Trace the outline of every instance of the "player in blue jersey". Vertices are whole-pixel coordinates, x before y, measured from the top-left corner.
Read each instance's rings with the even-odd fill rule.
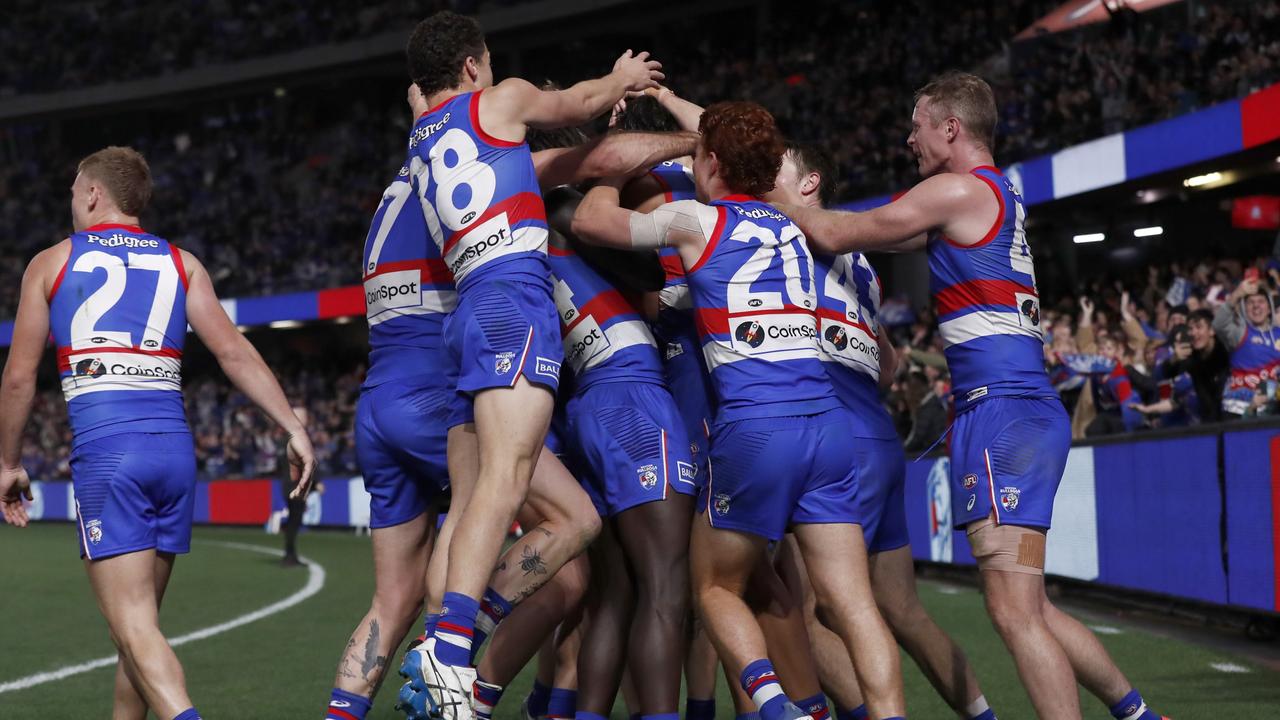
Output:
[[[458,304],[454,280],[428,230],[426,217],[417,199],[421,191],[421,176],[410,172],[411,158],[386,190],[366,238],[362,264],[370,337],[370,362],[356,416],[357,452],[370,502],[376,588],[370,608],[354,632],[340,661],[330,701],[330,715],[345,720],[364,717],[382,680],[387,661],[421,609],[426,573],[437,529],[432,504],[449,482],[446,458],[446,433],[454,421],[456,377],[444,346],[443,327],[447,314]],[[536,470],[522,524],[529,532],[507,551],[509,557],[579,552],[598,527],[589,500],[552,454],[544,451]],[[692,148],[692,138],[649,133],[602,139],[579,148],[533,152],[532,160],[539,183],[556,185],[606,173],[625,172]],[[489,587],[495,595],[519,600],[546,579],[524,573],[517,561],[497,572]],[[406,96],[415,122],[407,152],[414,152],[428,107],[417,85],[411,85]],[[435,568],[433,608],[438,611],[445,564],[442,559]],[[457,520],[456,512],[440,532],[440,549],[447,553],[448,537]],[[464,507],[469,484],[455,485],[454,508]]]
[[[817,249],[834,253],[875,250],[927,251],[947,361],[954,381],[957,415],[952,436],[953,517],[966,531],[981,571],[987,608],[1011,655],[1040,718],[1080,718],[1076,680],[1110,707],[1113,715],[1123,720],[1157,719],[1088,629],[1049,603],[1044,587],[1045,549],[1054,496],[1064,468],[1070,441],[1069,420],[1045,372],[1033,263],[1024,228],[1025,208],[1016,187],[994,166],[992,151],[997,112],[992,90],[982,79],[967,73],[946,73],[917,92],[909,141],[924,180],[896,201],[862,214],[783,205]]]
[[[442,615],[431,637],[407,656],[405,669],[414,692],[425,693],[450,717],[468,720],[475,673],[471,661],[477,613],[508,529],[525,497],[551,416],[562,354],[546,256],[546,220],[524,131],[531,125],[548,128],[580,125],[608,111],[629,90],[643,90],[662,78],[658,63],[626,52],[609,75],[559,91],[544,91],[523,80],[511,78],[495,85],[483,33],[475,20],[443,11],[418,24],[407,47],[410,75],[428,103],[409,171],[420,177],[422,206],[429,229],[458,285],[458,305],[445,322],[444,339],[458,373],[458,392],[463,400],[462,414],[475,418],[450,430],[449,455],[465,461],[476,478],[450,544]],[[539,574],[551,574],[573,555],[537,558]]]
[[[22,498],[30,499],[29,480],[20,460],[21,435],[32,406],[38,362],[52,333],[74,438],[71,461],[81,555],[95,595],[118,651],[113,718],[143,720],[149,708],[159,719],[194,720],[199,717],[187,693],[181,665],[159,629],[158,612],[177,554],[189,552],[195,493],[195,457],[181,392],[181,358],[188,323],[236,386],[289,434],[287,451],[298,498],[310,488],[315,456],[304,430],[267,366],[227,317],[215,295],[209,275],[195,257],[137,226],[153,190],[145,158],[130,148],[108,147],[83,159],[72,187],[73,235],[34,257],[24,275],[12,342],[0,392],[0,503],[6,522],[22,527],[28,521]]]
[[[850,443],[851,417],[836,397],[819,358],[812,262],[798,228],[757,196],[772,189],[784,148],[772,116],[754,103],[721,103],[708,108],[699,121],[702,136],[693,160],[698,200],[670,203],[646,215],[620,208],[618,189],[626,179],[606,181],[591,190],[575,215],[573,229],[585,241],[624,248],[676,247],[686,270],[702,344],[718,400],[708,482],[699,499],[701,518],[695,523],[690,547],[695,602],[722,659],[767,720],[805,715],[784,693],[767,655],[764,634],[741,596],[769,541],[778,539],[792,526],[814,579],[817,600],[853,653],[866,660],[864,680],[872,709],[879,718],[901,717],[905,711],[897,653],[870,591]]]
[[[867,544],[872,588],[881,612],[899,643],[913,658],[942,698],[962,717],[974,720],[995,719],[964,653],[928,615],[918,597],[906,523],[904,451],[892,421],[880,400],[879,389],[891,379],[896,364],[895,349],[877,319],[882,296],[879,278],[862,253],[836,255],[814,252],[821,344],[826,368],[839,396],[856,417],[859,489],[859,501],[864,509],[863,529]],[[802,564],[791,537],[779,555],[780,575],[799,578],[804,587],[792,589],[805,598],[807,626],[825,690],[837,703],[837,717],[866,717],[853,665],[839,638],[815,619],[812,592],[802,566],[795,571],[786,570],[786,563]],[[834,194],[834,166],[827,154],[810,145],[789,144],[773,191],[764,197],[772,202],[819,208],[829,204]]]

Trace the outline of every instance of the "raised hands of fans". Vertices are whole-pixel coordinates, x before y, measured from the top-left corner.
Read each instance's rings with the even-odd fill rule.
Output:
[[[1173,356],[1175,360],[1180,362],[1189,359],[1192,353],[1192,346],[1190,342],[1183,341],[1185,342],[1175,342],[1173,345]]]
[[[1252,295],[1258,293],[1259,281],[1255,278],[1247,278],[1241,282],[1231,294],[1230,298],[1233,302]]]
[[[658,61],[649,59],[649,54],[646,50],[634,55],[629,48],[615,63],[613,73],[621,76],[626,84],[626,91],[643,91],[648,88],[657,87],[666,76],[661,72],[662,64]]]
[[[24,500],[30,501],[33,497],[30,488],[30,481],[26,471],[22,466],[12,468],[0,468],[0,510],[6,523],[19,527],[26,527],[29,519]]]
[[[305,432],[300,432],[289,436],[287,448],[287,457],[290,467],[290,476],[295,486],[290,495],[290,499],[301,499],[306,497],[311,488],[315,466],[315,459],[313,447]]]
[[[1082,313],[1080,319],[1080,326],[1087,327],[1092,325],[1093,317],[1095,308],[1093,303],[1087,296],[1081,296],[1079,303]]]
[[[412,83],[408,86],[406,99],[410,107],[413,119],[416,119],[428,110],[427,100],[423,95],[419,86],[415,83]]]
[[[1122,290],[1121,295],[1121,311],[1122,317],[1126,320],[1132,320],[1134,316],[1130,293],[1126,290]]]

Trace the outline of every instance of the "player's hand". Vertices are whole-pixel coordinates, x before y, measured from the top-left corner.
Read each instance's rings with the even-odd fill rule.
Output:
[[[291,480],[295,483],[295,487],[290,494],[290,499],[301,499],[306,497],[311,488],[315,466],[314,450],[305,432],[290,435],[287,447],[287,456],[290,467]]]
[[[26,527],[29,521],[29,516],[23,499],[29,501],[33,498],[30,488],[30,481],[27,473],[22,466],[12,468],[0,468],[0,510],[6,523],[19,527]]]
[[[657,87],[666,76],[661,72],[662,63],[650,59],[647,50],[634,55],[629,48],[615,63],[613,73],[622,77],[625,83],[625,89],[629,91],[642,91],[648,88]]]
[[[408,88],[406,98],[411,110],[412,116],[415,120],[428,110],[427,101],[420,88],[416,83],[411,83]]]

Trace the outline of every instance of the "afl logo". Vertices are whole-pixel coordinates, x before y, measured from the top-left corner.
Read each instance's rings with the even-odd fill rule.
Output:
[[[1037,302],[1033,299],[1026,299],[1021,303],[1020,312],[1029,319],[1034,326],[1040,325],[1040,311]]]
[[[833,325],[828,327],[824,335],[826,340],[834,346],[838,350],[843,351],[848,345],[848,338],[842,326],[837,325]]]
[[[159,346],[158,342],[154,340],[147,340],[143,343],[146,348],[155,348]]]
[[[962,480],[963,486],[966,490],[972,489],[976,486],[977,480],[976,474],[971,473],[964,476]]]
[[[477,213],[473,211],[463,216],[461,223],[464,226],[468,224],[476,217]]]
[[[79,361],[76,365],[74,374],[77,376],[100,377],[106,374],[106,370],[105,366],[100,359],[94,358],[90,358]]]
[[[735,337],[738,341],[743,342],[754,348],[758,347],[763,343],[765,334],[763,328],[758,321],[748,321],[739,325],[735,332]]]
[[[752,299],[747,302],[750,307],[760,307],[763,303],[763,301],[759,299]]]
[[[91,339],[94,344],[102,344],[108,341],[105,337],[98,336]]]

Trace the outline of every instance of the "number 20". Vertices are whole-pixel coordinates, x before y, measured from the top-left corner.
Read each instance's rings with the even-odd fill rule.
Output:
[[[736,271],[728,286],[728,311],[732,313],[785,309],[782,293],[775,291],[752,291],[751,287],[772,264],[775,256],[781,256],[787,299],[792,303],[812,310],[815,299],[813,284],[813,262],[808,253],[797,252],[796,243],[804,237],[793,223],[783,228],[781,238],[770,229],[745,220],[738,225],[730,239],[741,242],[760,241],[760,245],[750,259]],[[809,282],[808,290],[804,286],[799,268],[802,256],[806,271],[804,276]]]

